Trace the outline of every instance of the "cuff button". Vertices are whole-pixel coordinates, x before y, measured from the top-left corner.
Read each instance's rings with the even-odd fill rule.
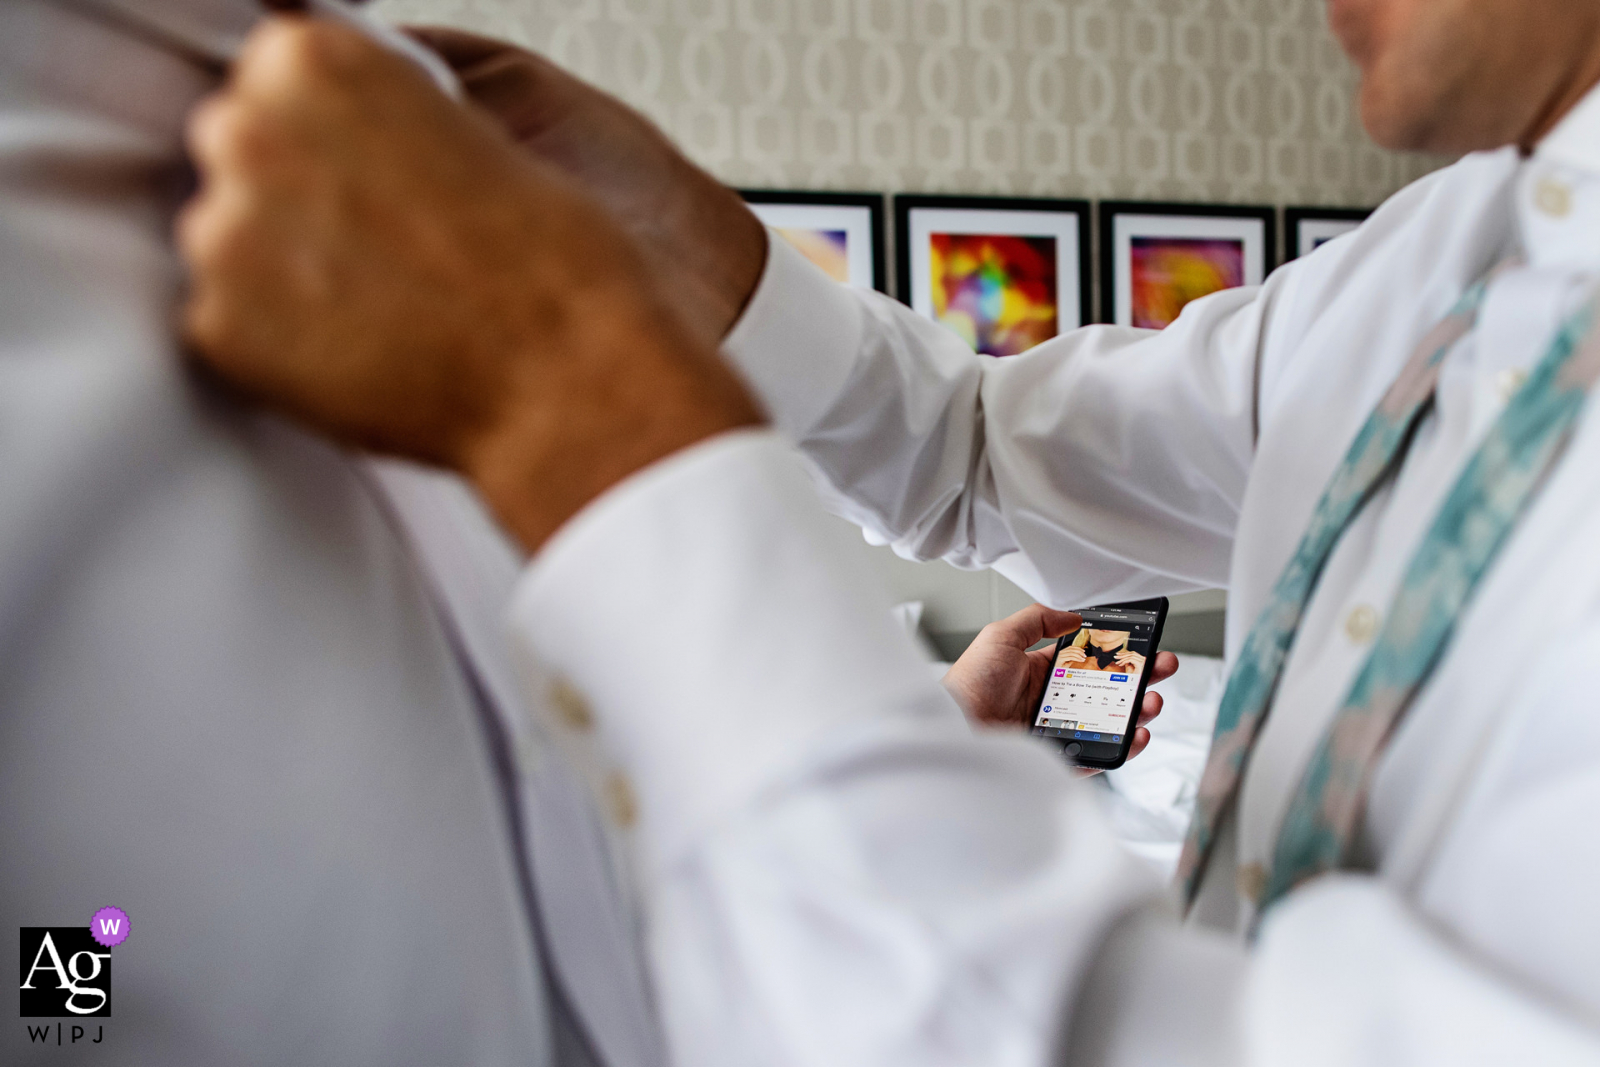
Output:
[[[638,808],[633,789],[626,778],[621,773],[612,773],[605,779],[604,790],[606,807],[614,823],[622,829],[631,829],[637,821]]]
[[[562,679],[554,682],[549,688],[548,695],[551,706],[563,724],[576,731],[587,732],[593,729],[594,717],[588,702],[570,683]]]

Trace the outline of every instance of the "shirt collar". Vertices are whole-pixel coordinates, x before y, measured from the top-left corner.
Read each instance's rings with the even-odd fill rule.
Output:
[[[1534,153],[1536,159],[1576,169],[1600,177],[1600,84],[1588,92],[1556,125],[1536,146]]]
[[[1522,246],[1530,267],[1600,273],[1600,150],[1600,85],[1585,95],[1540,142],[1523,167],[1517,184],[1516,213]]]

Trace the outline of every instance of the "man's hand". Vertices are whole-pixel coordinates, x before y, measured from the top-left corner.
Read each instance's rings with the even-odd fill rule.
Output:
[[[1071,632],[1082,623],[1079,615],[1034,604],[985,627],[944,677],[943,683],[972,720],[985,725],[1018,727],[1028,724],[1050,670],[1054,654],[1053,646],[1029,651],[1034,644]],[[1138,755],[1150,742],[1147,724],[1160,714],[1163,702],[1160,694],[1146,691],[1128,758]],[[1178,667],[1177,657],[1169,652],[1159,652],[1152,673],[1152,683],[1174,675]]]
[[[735,321],[760,278],[766,255],[766,232],[738,195],[689,161],[648,119],[541,57],[503,42],[446,28],[416,27],[408,32],[438,53],[455,71],[470,99],[495,117],[530,154],[565,173],[611,212],[639,247],[653,276],[698,343],[714,348]]]
[[[648,463],[723,430],[761,421],[744,388],[707,347],[697,344],[656,295],[632,243],[572,181],[518,148],[494,121],[445,97],[413,64],[338,24],[291,15],[265,20],[246,43],[225,89],[195,110],[188,134],[203,186],[179,219],[177,237],[194,273],[185,326],[201,360],[242,390],[346,443],[450,466],[473,479],[505,524],[531,550],[599,492]]]

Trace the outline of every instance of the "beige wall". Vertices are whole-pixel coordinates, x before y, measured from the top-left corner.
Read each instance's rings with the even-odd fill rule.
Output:
[[[732,184],[778,187],[1106,196],[1153,199],[1363,205],[1374,203],[1438,161],[1378,151],[1363,135],[1352,105],[1354,75],[1323,25],[1321,0],[383,0],[376,9],[390,18],[446,22],[505,36],[545,52],[649,113],[702,163]]]
[[[374,9],[391,20],[442,22],[510,38],[545,53],[646,111],[699,161],[730,184],[761,187],[929,191],[1329,205],[1370,205],[1442,161],[1380,151],[1365,138],[1353,109],[1354,74],[1323,26],[1321,0],[380,0]],[[934,630],[971,631],[1029,601],[999,576],[907,562],[863,545],[897,597],[926,601]],[[1218,598],[1199,597],[1181,605],[1194,611],[1216,607]]]

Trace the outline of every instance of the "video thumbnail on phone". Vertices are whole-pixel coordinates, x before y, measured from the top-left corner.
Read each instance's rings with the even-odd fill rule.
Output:
[[[1051,669],[1051,677],[1035,723],[1035,732],[1048,736],[1119,743],[1131,727],[1135,712],[1133,706],[1150,647],[1154,617],[1149,624],[1120,619],[1112,626],[1085,613],[1085,624],[1061,645]]]

